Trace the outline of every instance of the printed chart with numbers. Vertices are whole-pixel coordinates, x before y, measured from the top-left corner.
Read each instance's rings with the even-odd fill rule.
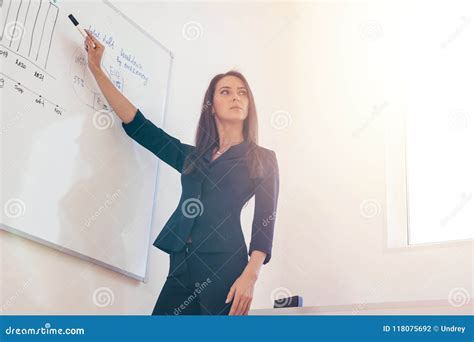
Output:
[[[0,0],[1,12],[0,30],[1,168],[1,228],[13,233],[109,268],[136,279],[146,281],[148,252],[151,245],[151,233],[158,166],[158,159],[127,136],[118,118],[99,89],[88,67],[87,53],[84,49],[84,39],[68,18],[70,13],[106,47],[101,68],[117,88],[154,123],[159,126],[163,124],[172,59],[172,53],[107,1]]]

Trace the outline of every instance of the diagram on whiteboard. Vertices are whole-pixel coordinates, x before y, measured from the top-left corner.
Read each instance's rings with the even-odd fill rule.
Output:
[[[101,92],[98,90],[92,75],[88,70],[87,61],[87,55],[81,47],[75,50],[72,60],[70,71],[70,75],[74,91],[80,101],[96,111],[104,110],[105,111],[110,111],[111,109]],[[108,61],[108,55],[103,55],[102,68],[106,73],[108,77],[116,87],[118,89],[123,92],[124,79],[119,69],[113,66],[113,64]]]
[[[0,56],[3,66],[0,75],[0,89],[4,89],[23,103],[33,103],[43,109],[47,109],[61,116],[65,109],[59,104],[44,94],[41,90],[49,82],[53,82],[56,78],[48,71],[51,54],[53,47],[53,39],[56,26],[58,20],[59,10],[54,1],[43,0],[37,1],[27,0],[2,0],[0,4],[2,15],[0,38]]]
[[[28,0],[17,1],[11,0],[4,0],[2,3],[2,12],[5,12],[0,40],[3,46],[27,59],[32,63],[46,71],[48,64],[48,60],[51,50],[54,32],[58,18],[59,10],[54,1],[40,0],[39,2]]]
[[[142,88],[146,87],[149,79],[148,72],[138,57],[124,47],[117,45],[113,35],[105,29],[100,30],[90,25],[88,29],[94,36],[98,40],[106,47],[101,63],[101,68],[117,89],[124,93],[125,81],[127,84],[127,92],[132,92]],[[74,91],[77,97],[80,101],[96,111],[102,110],[107,111],[111,111],[110,107],[96,85],[96,82],[88,69],[87,60],[87,55],[83,48],[76,48],[73,54],[70,69],[70,76]]]
[[[112,112],[111,108],[105,99],[87,65],[87,54],[83,47],[83,40],[68,22],[64,22],[67,12],[53,0],[2,0],[0,4],[2,20],[0,26],[0,58],[3,65],[0,75],[0,89],[4,89],[7,96],[13,96],[23,103],[32,103],[41,107],[51,113],[62,115],[66,110],[64,104],[59,104],[65,99],[57,96],[63,88],[65,78],[71,84],[77,99],[92,110]],[[100,28],[89,25],[88,29],[106,48],[102,61],[102,69],[117,88],[124,93],[125,82],[129,94],[140,88],[146,87],[149,81],[149,73],[142,60],[126,47],[116,42],[113,32],[105,22]],[[68,40],[69,48],[58,43],[64,41],[65,35],[72,35],[73,39]],[[69,73],[65,74],[57,71],[69,64]],[[62,27],[67,23],[68,33]]]

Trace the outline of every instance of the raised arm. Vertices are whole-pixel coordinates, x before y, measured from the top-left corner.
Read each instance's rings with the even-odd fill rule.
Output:
[[[178,171],[182,172],[186,156],[193,150],[193,146],[181,143],[179,140],[171,136],[148,120],[115,86],[101,69],[101,59],[104,51],[104,47],[90,32],[86,30],[88,37],[85,42],[88,55],[88,62],[89,68],[94,76],[101,91],[116,114],[123,121],[122,125],[125,131],[129,136],[169,165]],[[92,42],[97,46],[93,49]]]
[[[105,97],[117,116],[125,123],[129,123],[134,119],[137,109],[115,86],[106,75],[101,68],[101,61],[105,47],[87,30],[88,37],[85,42],[86,48],[88,55],[88,65],[91,72],[95,78],[98,85],[102,93]],[[96,48],[92,48],[92,40],[96,46]]]
[[[184,144],[178,139],[168,134],[163,130],[155,125],[143,115],[138,108],[136,114],[131,122],[122,124],[125,131],[129,136],[169,165],[181,173],[183,170],[186,156],[192,152],[195,146]]]

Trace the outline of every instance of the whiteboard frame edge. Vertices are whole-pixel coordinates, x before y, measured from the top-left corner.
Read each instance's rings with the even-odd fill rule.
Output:
[[[155,38],[153,36],[140,26],[132,19],[125,14],[116,7],[115,7],[111,1],[107,0],[102,0],[104,4],[108,6],[113,10],[125,20],[146,36],[151,40],[158,45],[170,55],[173,60],[174,56],[172,52],[172,51],[167,48],[159,41]]]
[[[161,116],[162,127],[166,127],[165,120],[166,122],[166,115],[169,101],[171,78],[173,66],[173,58],[171,53],[171,57],[169,61],[168,76],[167,82],[166,93],[164,97],[164,102],[162,110],[162,118]],[[149,274],[150,248],[150,244],[152,244],[153,238],[153,230],[150,226],[150,234],[148,244],[147,243],[148,249],[147,254],[148,256],[146,262],[145,270],[145,274],[143,282],[146,283],[149,281]],[[159,176],[161,168],[161,163],[158,161],[156,177],[155,178],[155,189],[153,197],[153,210],[156,202],[157,204],[156,198],[160,184],[159,183]],[[151,225],[154,220],[155,214],[154,209],[152,212],[152,219]]]
[[[101,0],[107,6],[108,6],[130,24],[169,54],[170,58],[169,63],[167,84],[164,99],[164,103],[162,108],[160,120],[163,127],[165,126],[166,114],[170,90],[171,76],[174,57],[174,54],[159,41],[119,9],[112,4],[112,2],[108,0]],[[145,268],[144,276],[139,279],[144,283],[148,283],[149,279],[149,272],[150,254],[151,250],[150,246],[153,240],[153,231],[152,226],[155,215],[154,211],[159,184],[159,177],[161,166],[158,160],[154,184],[155,188],[153,196],[152,209],[152,213],[147,244]],[[132,278],[136,279],[138,278],[134,277]]]
[[[99,260],[80,253],[70,249],[51,242],[30,234],[24,232],[12,227],[2,223],[0,223],[0,230],[10,233],[14,235],[19,236],[27,240],[35,242],[58,251],[78,258],[82,260],[87,261],[102,267],[116,272],[137,280],[143,281],[144,277],[127,271]]]

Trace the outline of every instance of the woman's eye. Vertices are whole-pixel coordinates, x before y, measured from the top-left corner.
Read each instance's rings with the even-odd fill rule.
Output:
[[[223,90],[222,89],[221,94],[225,95],[229,94],[229,91],[227,90]],[[247,94],[247,92],[245,91],[240,91],[239,94],[240,95],[246,96]]]

